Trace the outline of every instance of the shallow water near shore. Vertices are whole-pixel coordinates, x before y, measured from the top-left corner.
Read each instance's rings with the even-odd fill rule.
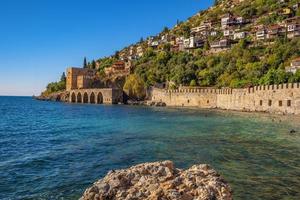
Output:
[[[66,104],[61,103],[37,101],[27,97],[0,97],[0,199],[78,199],[85,189],[112,169],[126,168],[139,163],[163,160],[173,160],[178,168],[187,168],[194,164],[206,163],[211,165],[227,180],[234,190],[234,199],[300,199],[300,118],[295,116],[280,116],[265,114],[232,112],[189,109],[118,106]],[[297,133],[289,133],[293,129]]]

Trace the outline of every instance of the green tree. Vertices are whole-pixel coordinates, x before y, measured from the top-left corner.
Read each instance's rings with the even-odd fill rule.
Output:
[[[91,68],[94,69],[96,69],[96,64],[95,60],[92,60],[91,64]]]
[[[86,57],[84,57],[83,66],[83,68],[87,68],[88,66]]]
[[[196,80],[192,79],[194,80],[191,80],[190,85],[191,87],[195,87],[197,85]]]
[[[64,71],[61,76],[60,82],[61,81],[62,82],[66,82],[66,76]]]
[[[146,93],[145,88],[145,84],[143,80],[138,76],[136,74],[132,74],[127,77],[123,89],[127,95],[131,98],[132,98],[136,100],[141,100],[145,97]]]
[[[168,27],[164,27],[162,32],[164,33],[168,33],[169,32],[169,28]]]
[[[120,52],[118,51],[116,51],[114,55],[114,56],[117,60],[121,57],[119,57]]]

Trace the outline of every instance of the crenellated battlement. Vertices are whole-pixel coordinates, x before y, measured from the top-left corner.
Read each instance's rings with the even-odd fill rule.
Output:
[[[284,83],[286,84],[267,85],[263,85],[246,88],[237,89],[227,88],[218,89],[216,88],[205,88],[201,87],[197,88],[182,88],[170,90],[158,89],[155,90],[160,90],[166,93],[170,94],[175,93],[173,94],[180,93],[186,93],[184,94],[193,93],[199,93],[208,94],[206,93],[213,94],[233,94],[233,92],[238,92],[236,91],[243,92],[254,93],[258,91],[273,90],[295,89],[300,89],[300,83]]]
[[[174,90],[152,89],[152,100],[165,102],[168,106],[194,106],[202,108],[217,108],[233,110],[253,111],[281,113],[300,114],[300,83],[285,83],[287,84],[269,85],[263,85],[240,89],[224,88],[220,89],[214,88],[202,88],[198,87],[192,88],[184,87]]]

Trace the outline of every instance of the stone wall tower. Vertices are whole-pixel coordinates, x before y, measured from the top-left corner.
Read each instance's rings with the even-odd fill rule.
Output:
[[[92,80],[96,74],[96,70],[91,69],[77,68],[71,67],[67,69],[67,73],[66,90],[69,91],[75,89],[87,89],[92,81]]]

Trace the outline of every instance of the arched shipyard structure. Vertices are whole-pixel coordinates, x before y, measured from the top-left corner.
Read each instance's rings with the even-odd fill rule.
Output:
[[[72,103],[76,103],[103,104],[112,104],[123,103],[123,92],[121,89],[103,88],[101,89],[78,89],[70,90],[68,91],[69,95],[68,102]]]

